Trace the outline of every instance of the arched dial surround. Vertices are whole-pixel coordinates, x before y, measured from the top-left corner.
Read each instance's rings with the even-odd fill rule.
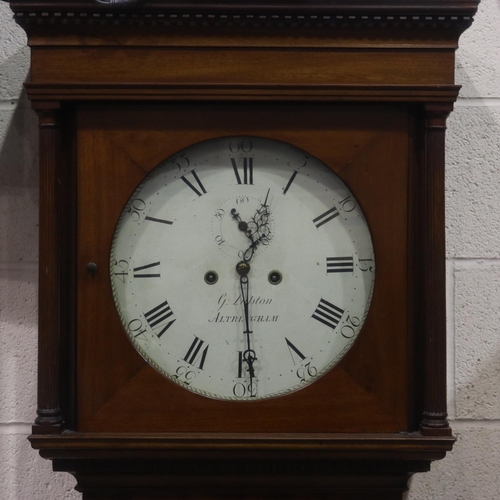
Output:
[[[157,370],[186,389],[207,397],[226,400],[255,400],[285,395],[311,384],[337,364],[350,348],[360,331],[369,308],[374,284],[375,262],[370,232],[358,202],[340,178],[323,163],[300,149],[284,142],[255,137],[222,137],[193,145],[162,162],[144,179],[126,205],[117,225],[111,251],[110,274],[114,300],[125,330],[137,351]]]

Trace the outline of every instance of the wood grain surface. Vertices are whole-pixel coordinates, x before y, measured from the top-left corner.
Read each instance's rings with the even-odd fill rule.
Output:
[[[78,431],[102,432],[394,432],[408,430],[408,299],[407,295],[409,116],[406,106],[262,104],[201,104],[196,105],[82,106],[78,114],[77,174],[78,184],[78,248],[77,269],[78,291],[78,363]],[[184,147],[206,139],[232,134],[248,134],[290,142],[322,160],[340,175],[360,202],[372,233],[377,263],[377,278],[371,310],[358,340],[341,364],[312,386],[287,396],[265,401],[248,403],[215,401],[191,393],[170,382],[145,363],[129,342],[114,307],[108,272],[111,239],[121,210],[140,181],[160,162]],[[100,271],[93,277],[84,268],[89,261],[97,263]]]

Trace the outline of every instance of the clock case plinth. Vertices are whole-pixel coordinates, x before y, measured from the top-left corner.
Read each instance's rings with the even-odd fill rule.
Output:
[[[478,0],[367,1],[267,2],[132,2],[124,6],[93,2],[20,0],[9,2],[19,24],[26,30],[32,53],[31,78],[26,87],[40,121],[40,257],[38,414],[30,441],[43,457],[53,460],[54,469],[73,473],[86,500],[112,498],[276,498],[401,499],[411,473],[428,470],[431,461],[443,458],[453,445],[446,409],[445,256],[444,229],[444,153],[446,120],[460,89],[454,83],[454,55],[460,34],[471,24]],[[200,432],[195,426],[189,431],[169,433],[144,425],[140,432],[131,432],[124,422],[134,420],[134,408],[120,408],[124,413],[101,431],[85,427],[80,413],[82,389],[88,381],[80,372],[79,356],[87,339],[81,318],[94,312],[78,306],[81,289],[79,218],[86,206],[79,206],[78,194],[100,186],[79,185],[78,113],[91,109],[172,106],[179,112],[185,106],[207,105],[236,107],[245,104],[290,106],[343,105],[371,114],[374,107],[403,107],[409,118],[407,131],[406,266],[405,351],[396,355],[405,357],[403,406],[406,419],[394,433],[357,423],[349,432],[349,415],[345,415],[339,432],[323,431],[293,433],[293,414],[286,433],[267,432],[265,425],[257,432]],[[360,405],[351,417],[358,422],[364,408]],[[124,366],[111,367],[115,376]]]

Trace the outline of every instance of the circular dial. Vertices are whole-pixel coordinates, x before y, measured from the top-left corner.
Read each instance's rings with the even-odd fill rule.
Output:
[[[322,162],[290,144],[258,137],[225,137],[196,144],[169,158],[153,170],[139,186],[123,210],[113,238],[110,271],[114,300],[125,330],[136,349],[157,370],[186,389],[215,399],[254,400],[284,395],[311,384],[338,363],[352,345],[362,326],[370,304],[375,274],[374,254],[369,230],[357,200],[342,181]]]

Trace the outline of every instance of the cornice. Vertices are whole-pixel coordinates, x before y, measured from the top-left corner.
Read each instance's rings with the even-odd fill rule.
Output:
[[[308,101],[381,102],[454,102],[457,98],[460,87],[453,85],[309,85],[247,85],[213,84],[209,85],[169,84],[107,84],[44,84],[26,83],[28,94],[36,108],[36,102],[83,100],[102,100],[139,101],[144,100],[167,101],[176,101],[199,100],[203,101],[238,100]]]
[[[43,1],[23,0],[13,0],[10,4],[18,23],[27,27],[35,25],[90,25],[107,26],[126,25],[203,26],[260,26],[293,27],[370,28],[375,27],[388,28],[455,28],[463,31],[470,25],[480,0],[441,0],[413,2],[389,0],[378,2],[363,0],[354,0],[350,2],[320,0],[311,2],[292,0],[285,2],[267,2],[256,0],[249,2],[222,1],[174,2],[130,0],[123,4],[107,4],[91,0],[84,2],[47,0]]]

